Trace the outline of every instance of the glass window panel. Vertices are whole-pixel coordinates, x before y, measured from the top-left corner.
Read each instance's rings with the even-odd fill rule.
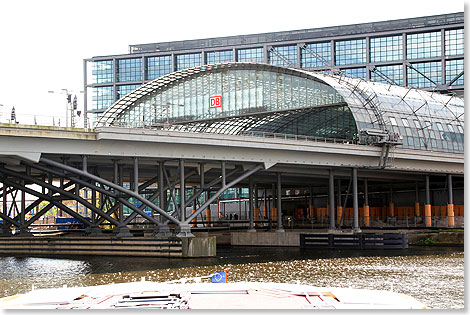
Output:
[[[365,63],[366,61],[366,39],[357,39],[359,40],[337,41],[335,44],[335,65],[343,65]]]
[[[118,82],[137,81],[142,81],[142,58],[135,58],[133,59],[118,59]]]
[[[112,86],[108,86],[110,87],[94,87],[93,89],[92,102],[92,106],[93,110],[103,110],[107,108],[114,103],[115,99],[114,98],[114,90]]]
[[[202,64],[202,57],[201,53],[193,53],[195,54],[190,54],[176,55],[176,69],[177,71],[188,68],[198,66]]]
[[[283,46],[273,47],[268,53],[269,63],[273,65],[291,67],[295,67],[297,64],[297,45],[293,45],[289,46]]]
[[[172,63],[171,56],[159,56],[155,57],[148,57],[147,60],[147,80],[152,80],[172,72]]]
[[[464,71],[464,61],[463,59],[460,59],[456,60],[447,60],[445,63],[445,71],[446,83],[448,83],[452,81],[458,75],[463,71]],[[464,75],[462,74],[456,81],[452,83],[452,86],[459,85],[464,85]]]
[[[94,84],[105,83],[112,83],[114,79],[113,60],[109,60],[105,61],[97,61],[93,62],[92,71],[92,81]]]
[[[206,63],[209,64],[217,63],[232,62],[233,60],[233,52],[232,50],[228,50],[226,51],[221,51],[207,52],[206,55]]]
[[[126,95],[127,94],[134,90],[140,86],[139,84],[134,84],[130,85],[123,85],[117,86],[117,99],[119,99]]]
[[[387,79],[391,80],[397,84],[395,85],[403,85],[403,66],[401,65],[392,65],[390,66],[377,66],[375,71],[371,71],[371,81],[379,82],[384,83],[390,83]]]
[[[367,74],[366,69],[367,68],[350,68],[348,69],[342,69],[346,76],[354,78],[360,78],[365,79]]]
[[[436,31],[438,32],[433,32],[413,34],[407,34],[407,59],[413,59],[428,58],[437,57],[441,56],[441,31]]]
[[[327,65],[331,60],[331,42],[326,42],[324,43],[317,43],[307,44],[306,47],[301,49],[301,68],[311,68],[327,66]]]
[[[399,36],[394,36],[374,38],[370,38],[370,54],[371,62],[376,62],[395,61],[403,59],[403,40],[401,35],[397,35]]]
[[[455,30],[446,30],[445,33],[445,55],[448,56],[459,55],[463,55],[464,53],[464,29],[457,29]]]
[[[250,48],[248,49],[241,49],[237,50],[237,60],[240,62],[247,62],[264,63],[264,55],[263,48]]]
[[[407,68],[408,82],[408,86],[412,87],[421,88],[430,87],[436,85],[432,82],[439,84],[441,83],[441,61],[435,62],[417,63],[411,64],[415,69],[409,67]],[[429,81],[430,78],[433,82]],[[425,76],[421,75],[424,74]]]

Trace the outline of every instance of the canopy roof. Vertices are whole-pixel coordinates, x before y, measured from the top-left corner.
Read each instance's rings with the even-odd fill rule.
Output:
[[[464,153],[464,103],[462,99],[452,96],[340,76],[336,76],[264,64],[250,63],[224,63],[198,66],[171,73],[146,83],[117,101],[105,111],[96,126],[155,127],[165,125],[181,130],[233,134],[252,132],[278,133],[344,139],[366,144],[376,144],[382,142],[393,142],[405,148]]]

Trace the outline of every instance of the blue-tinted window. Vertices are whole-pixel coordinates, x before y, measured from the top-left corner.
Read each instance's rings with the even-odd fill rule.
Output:
[[[370,54],[371,62],[375,62],[394,61],[401,60],[403,55],[403,43],[402,36],[401,35],[397,36],[393,36],[376,38],[370,38]]]
[[[457,29],[455,30],[446,30],[445,33],[445,55],[448,56],[464,54],[464,29]]]
[[[269,62],[270,64],[279,66],[294,67],[297,65],[297,45],[292,45],[290,46],[285,46],[273,47],[269,52],[268,50]]]
[[[249,62],[264,63],[264,55],[263,48],[250,48],[248,49],[239,49],[237,52],[237,61],[242,62]]]
[[[192,67],[199,66],[202,64],[202,57],[201,53],[195,53],[193,54],[189,54],[177,55],[176,58],[176,71]]]
[[[463,59],[459,59],[457,60],[450,60],[446,61],[445,66],[445,71],[446,83],[450,82],[451,81],[464,70],[464,61]],[[464,75],[462,75],[451,85],[464,85]]]
[[[106,61],[97,61],[93,62],[92,73],[92,82],[95,83],[112,83],[113,81],[113,60],[108,60]]]
[[[137,81],[142,81],[142,58],[134,58],[132,59],[124,59],[118,60],[118,82]]]
[[[365,63],[366,61],[366,43],[365,39],[361,39],[357,40],[339,41],[335,43],[335,57],[336,65],[343,65]]]
[[[411,34],[407,35],[407,59],[415,59],[437,57],[441,56],[441,33],[439,32],[420,33],[416,34]]]
[[[417,88],[421,88],[430,87],[434,86],[434,82],[440,84],[441,80],[442,69],[440,60],[437,62],[415,63],[411,65],[417,70],[408,67],[407,70],[408,82],[408,86]],[[424,74],[425,76],[421,75],[420,73]]]
[[[327,65],[331,60],[331,46],[330,42],[324,42],[326,43],[321,43],[307,44],[306,47],[301,50],[301,68],[311,68],[327,66]]]
[[[353,68],[349,69],[342,69],[346,76],[354,78],[360,78],[365,79],[366,77],[366,68]]]
[[[159,77],[167,74],[172,72],[172,65],[171,56],[160,56],[156,57],[149,57],[147,60],[147,80],[152,80]]]
[[[225,51],[221,51],[207,52],[206,55],[206,63],[209,64],[217,63],[232,62],[233,60],[233,51],[229,50]]]
[[[117,99],[119,99],[121,98],[132,91],[140,86],[139,84],[132,84],[130,85],[123,85],[117,86]]]
[[[398,85],[403,85],[403,66],[401,65],[392,65],[390,66],[377,66],[375,71],[371,71],[371,80],[376,82],[387,83],[392,83],[387,80],[387,79],[391,80],[397,84]]]
[[[105,109],[114,103],[114,90],[112,86],[108,87],[94,87],[93,89],[92,102],[92,106],[93,110],[98,110]]]

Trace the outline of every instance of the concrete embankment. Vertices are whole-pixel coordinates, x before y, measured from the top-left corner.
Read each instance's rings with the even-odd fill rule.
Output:
[[[285,246],[300,247],[300,233],[313,232],[310,230],[286,230],[285,232],[265,231],[250,232],[244,231],[230,232],[230,242],[228,242],[227,235],[219,232],[217,236],[217,244],[229,244],[235,246]],[[464,246],[464,231],[459,229],[454,231],[450,230],[392,230],[388,231],[380,230],[368,230],[362,232],[373,233],[406,233],[408,236],[408,245],[439,246]],[[315,233],[327,233],[326,229],[325,231],[315,231]],[[344,231],[339,233],[351,233],[351,231]]]

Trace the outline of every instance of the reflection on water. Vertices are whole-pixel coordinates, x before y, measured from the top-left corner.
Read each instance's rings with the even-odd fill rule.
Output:
[[[54,258],[34,258],[0,257],[0,296],[6,296],[29,291],[33,284],[36,288],[68,286],[83,286],[140,280],[142,276],[151,281],[164,281],[205,275],[225,269],[229,270],[228,281],[267,281],[309,284],[317,286],[347,287],[373,289],[389,289],[415,297],[420,301],[433,308],[464,308],[464,257],[463,248],[414,248],[396,251],[360,251],[302,250],[298,248],[274,248],[220,247],[216,258],[202,259],[139,258],[125,257],[95,257],[89,256],[70,259]]]

